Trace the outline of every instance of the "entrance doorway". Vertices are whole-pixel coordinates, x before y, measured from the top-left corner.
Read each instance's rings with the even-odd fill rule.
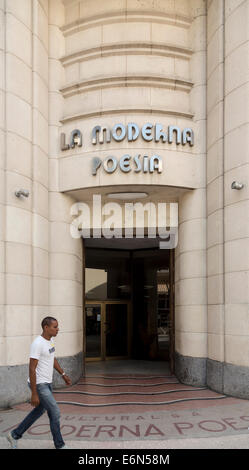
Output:
[[[85,334],[84,349],[86,361],[95,361],[113,359],[122,359],[159,360],[169,361],[171,372],[174,373],[174,250],[161,250],[157,239],[92,239],[84,239],[85,277],[85,287],[84,330]]]
[[[91,301],[87,300],[85,305],[86,317],[86,359],[90,360],[127,359],[131,357],[131,308],[129,301]]]

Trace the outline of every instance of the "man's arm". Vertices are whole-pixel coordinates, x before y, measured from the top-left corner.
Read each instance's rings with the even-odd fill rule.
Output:
[[[62,377],[67,385],[72,385],[71,379],[65,374],[64,373],[63,369],[60,366],[56,358],[54,358],[54,367],[56,370]]]
[[[39,397],[37,392],[36,383],[36,368],[38,363],[38,359],[30,358],[29,367],[29,373],[31,392],[32,392],[31,399],[31,404],[33,407],[37,407],[38,406],[40,402]]]

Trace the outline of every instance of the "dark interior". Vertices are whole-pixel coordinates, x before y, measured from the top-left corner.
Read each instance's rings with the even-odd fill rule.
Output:
[[[132,309],[131,354],[133,359],[169,359],[170,295],[169,250],[159,249],[159,239],[150,239],[114,239],[110,240],[102,239],[85,239],[85,256],[86,278],[89,274],[89,269],[102,270],[106,281],[100,284],[93,289],[86,291],[86,305],[88,300],[130,300]],[[126,305],[114,305],[108,304],[106,312],[106,352],[109,357],[121,356],[126,354],[127,334],[127,324],[125,311]],[[89,313],[86,318],[88,357],[99,356],[100,325],[98,321],[99,309],[97,304],[89,309]]]

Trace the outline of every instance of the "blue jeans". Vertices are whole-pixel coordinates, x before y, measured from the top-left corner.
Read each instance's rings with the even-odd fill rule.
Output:
[[[50,427],[54,442],[55,448],[59,449],[65,445],[61,434],[60,427],[60,411],[55,399],[52,393],[52,384],[48,383],[43,383],[36,386],[40,402],[38,406],[33,409],[11,434],[14,439],[20,439],[25,431],[31,427],[35,421],[43,415],[47,411],[50,423]]]

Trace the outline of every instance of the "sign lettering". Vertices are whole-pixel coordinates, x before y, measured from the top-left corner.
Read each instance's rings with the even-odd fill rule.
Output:
[[[160,123],[153,124],[151,123],[146,123],[140,128],[136,123],[132,122],[125,125],[121,123],[116,124],[111,128],[104,126],[97,125],[92,129],[91,138],[92,145],[104,144],[108,144],[112,141],[121,142],[127,139],[128,142],[135,142],[140,136],[145,141],[167,144],[185,145],[189,144],[191,148],[194,144],[194,131],[190,128],[185,128],[182,130],[177,126],[169,125],[166,131]],[[110,174],[114,173],[119,168],[123,173],[128,173],[133,170],[136,174],[141,171],[144,173],[162,172],[162,160],[160,156],[156,155],[151,156],[138,154],[134,156],[125,153],[119,160],[114,156],[108,156],[103,160],[99,157],[92,158],[92,175],[96,175],[99,168],[102,167],[104,171]],[[82,132],[78,129],[73,129],[69,137],[68,144],[65,133],[61,133],[60,140],[60,148],[62,152],[77,147],[83,146],[83,137]]]

